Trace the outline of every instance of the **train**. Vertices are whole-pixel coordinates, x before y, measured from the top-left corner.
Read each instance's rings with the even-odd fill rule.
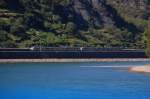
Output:
[[[0,59],[42,59],[59,58],[68,58],[73,59],[73,58],[77,59],[82,58],[86,59],[93,58],[147,58],[147,56],[144,50],[145,49],[136,49],[118,48],[103,48],[85,47],[33,47],[29,48],[0,48]]]

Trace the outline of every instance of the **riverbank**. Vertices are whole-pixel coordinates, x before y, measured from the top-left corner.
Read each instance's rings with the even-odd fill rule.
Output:
[[[150,65],[148,65],[144,66],[132,67],[128,70],[132,72],[145,73],[150,73]]]
[[[45,63],[60,62],[114,62],[125,61],[123,62],[130,61],[150,61],[150,59],[144,58],[131,59],[125,58],[109,58],[111,59],[106,58],[108,59],[0,59],[0,63]]]

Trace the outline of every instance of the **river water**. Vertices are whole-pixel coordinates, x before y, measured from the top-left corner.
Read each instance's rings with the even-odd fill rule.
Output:
[[[150,62],[142,62],[138,61],[140,62],[104,62],[82,63],[27,63],[5,64],[0,64],[0,99],[148,99],[150,96],[150,75],[142,73],[144,74],[130,72],[128,71],[128,67],[134,66],[138,66],[148,64],[150,64]]]

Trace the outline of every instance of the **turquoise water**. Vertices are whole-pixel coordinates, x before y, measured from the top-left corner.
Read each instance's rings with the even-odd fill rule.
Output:
[[[97,63],[44,63],[46,64],[41,63],[41,64],[37,63],[33,63],[5,64],[0,64],[0,99],[148,99],[150,96],[150,75],[148,74],[142,74],[130,72],[127,69],[128,66],[138,66],[150,63],[150,62],[99,62]],[[115,66],[121,66],[116,68]],[[104,66],[110,66],[108,67],[104,68],[106,67]]]

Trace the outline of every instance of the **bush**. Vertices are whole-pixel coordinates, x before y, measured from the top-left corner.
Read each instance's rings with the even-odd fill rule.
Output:
[[[150,20],[149,20],[147,28],[145,30],[145,34],[146,46],[146,52],[149,57],[150,57]]]

